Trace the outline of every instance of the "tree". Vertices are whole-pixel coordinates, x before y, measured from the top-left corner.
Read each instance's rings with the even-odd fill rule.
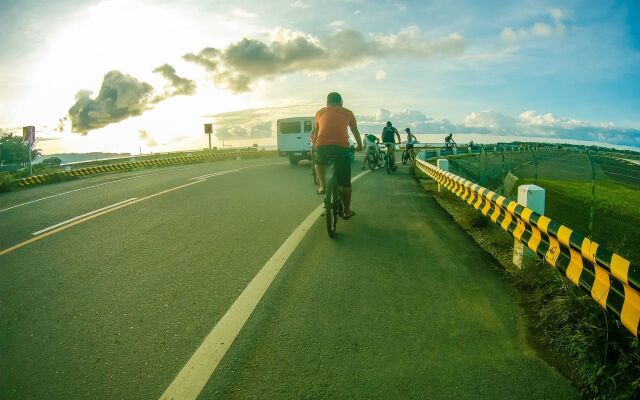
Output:
[[[60,158],[56,157],[50,157],[46,159],[44,159],[41,163],[42,165],[47,166],[61,166],[59,165],[63,162],[62,161]]]
[[[22,137],[11,134],[0,137],[0,163],[9,164],[25,164],[29,162],[29,157],[28,144],[22,141]],[[34,149],[32,152],[32,159],[38,156],[38,150]]]

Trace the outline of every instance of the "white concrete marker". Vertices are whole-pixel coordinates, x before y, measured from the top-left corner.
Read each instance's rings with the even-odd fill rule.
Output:
[[[323,205],[321,204],[313,210],[293,232],[261,269],[207,336],[161,397],[161,399],[189,400],[196,399],[204,387],[255,308],[274,279],[290,256],[312,226],[322,214]],[[350,182],[354,182],[369,171],[369,169],[353,177]]]
[[[449,170],[449,160],[447,159],[438,159],[437,162],[437,167],[442,170],[448,172]],[[441,184],[438,183],[438,192],[442,191],[441,190]]]
[[[137,199],[138,198],[131,198],[105,207],[104,207],[78,216],[59,223],[43,229],[31,234],[35,236],[72,222],[90,215],[95,214],[102,211],[127,203]]]
[[[545,209],[545,189],[535,185],[530,184],[528,185],[520,185],[518,188],[518,194],[517,201],[519,204],[531,209],[539,214],[544,215]],[[514,238],[514,246],[512,262],[521,269],[523,265],[525,255],[533,256],[533,252],[521,242]]]

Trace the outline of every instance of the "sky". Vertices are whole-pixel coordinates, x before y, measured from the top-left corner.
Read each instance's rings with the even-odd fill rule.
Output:
[[[354,111],[361,131],[375,133],[389,119],[401,130],[409,126],[416,134],[459,134],[468,137],[498,137],[505,141],[531,138],[604,143],[626,148],[640,148],[640,21],[640,1],[541,0],[499,1],[247,0],[243,1],[191,0],[180,1],[136,0],[76,1],[0,0],[0,128],[9,131],[28,125],[36,126],[38,146],[45,154],[94,151],[142,153],[204,148],[209,144],[202,124],[214,123],[213,145],[275,144],[274,121],[279,118],[310,115],[325,104],[327,92],[338,91],[344,96],[344,106]]]

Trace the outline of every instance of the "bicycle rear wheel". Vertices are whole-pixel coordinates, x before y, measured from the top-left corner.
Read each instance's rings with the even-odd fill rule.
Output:
[[[387,152],[386,169],[387,173],[390,174],[391,174],[392,164],[391,152]]]
[[[410,156],[407,150],[405,150],[402,155],[402,164],[406,165],[410,157]]]
[[[376,167],[378,162],[376,156],[369,154],[368,157],[368,166],[371,171],[375,170]]]
[[[335,177],[331,177],[326,189],[325,198],[325,208],[326,224],[327,230],[329,237],[333,238],[335,236],[338,216],[339,207],[338,186]]]

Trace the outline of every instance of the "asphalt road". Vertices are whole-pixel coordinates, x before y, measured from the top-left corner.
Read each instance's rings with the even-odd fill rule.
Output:
[[[308,214],[321,203],[312,186],[309,164],[292,167],[285,160],[276,158],[208,163],[101,176],[0,195],[0,399],[158,399],[246,286]],[[521,313],[495,262],[485,253],[418,187],[406,167],[402,167],[390,177],[380,170],[365,175],[354,184],[353,220],[339,222],[337,239],[330,241],[319,218],[290,256],[198,398],[554,398],[578,398],[568,381],[534,355],[523,339]],[[99,214],[89,215],[37,236],[33,233],[120,202]]]

